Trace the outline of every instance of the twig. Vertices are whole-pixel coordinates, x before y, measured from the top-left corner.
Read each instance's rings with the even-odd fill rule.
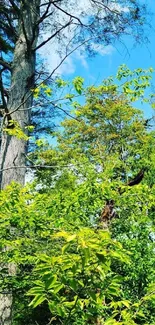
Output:
[[[81,121],[77,118],[73,116],[64,109],[57,105],[54,105],[55,108],[57,108],[62,111],[68,116],[73,119],[79,122]]]
[[[0,65],[1,65],[6,69],[10,71],[12,70],[11,67],[11,65],[7,62],[1,58],[0,59]]]
[[[60,62],[54,70],[53,68],[53,70],[49,76],[42,82],[40,83],[45,83],[47,80],[51,78],[57,69],[58,69],[68,56],[69,56],[79,48],[85,44],[85,43],[89,42],[92,38],[89,38],[87,39],[78,45],[72,50],[68,53],[66,53],[66,54]]]
[[[101,2],[96,0],[91,0],[92,2],[97,4],[104,8],[105,10],[109,11],[113,14],[116,13],[114,14],[120,15],[120,12],[118,10],[114,9],[110,9],[108,6]]]
[[[39,83],[37,87],[41,85],[41,84],[46,82],[46,81],[50,79],[57,69],[58,69],[68,56],[69,56],[79,48],[83,45],[91,40],[91,38],[90,38],[88,39],[87,39],[81,43],[68,53],[66,54],[56,67],[57,68],[54,68],[52,72],[42,81]],[[11,113],[8,114],[11,114],[17,111],[18,111],[19,108],[24,105],[27,100],[28,100],[31,95],[32,97],[32,93],[30,93],[28,97],[19,105],[13,110],[9,112]]]
[[[37,26],[46,18],[50,15],[47,15],[50,7],[52,3],[50,2],[48,3],[47,4],[47,8],[46,8],[44,13],[40,18],[37,23]]]
[[[76,20],[80,23],[80,25],[87,27],[90,27],[88,25],[84,25],[79,18],[74,15],[73,15],[70,13],[69,13],[60,7],[55,3],[52,4],[59,10],[71,18],[72,18]]]
[[[62,164],[58,165],[31,165],[25,166],[27,165],[21,166],[14,166],[14,165],[9,167],[3,168],[5,169],[0,169],[0,173],[2,173],[4,171],[12,169],[30,169],[39,168],[44,169],[61,168],[65,167],[63,168],[71,168],[71,166],[75,166],[74,167],[76,166],[72,163],[71,165],[71,163],[66,165],[60,165]],[[90,162],[77,163],[76,161],[76,165],[80,166],[90,164]]]
[[[13,8],[16,12],[19,17],[20,14],[20,10],[13,0],[9,0],[10,3]]]
[[[70,19],[68,22],[53,34],[47,39],[41,43],[35,48],[33,48],[33,51],[35,51],[42,47],[44,45],[48,42],[58,34],[64,29],[72,23],[72,22]]]

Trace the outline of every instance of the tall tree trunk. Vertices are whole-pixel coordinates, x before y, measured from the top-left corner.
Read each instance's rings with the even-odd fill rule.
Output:
[[[39,10],[40,0],[29,1],[25,1],[21,4],[19,21],[18,22],[18,39],[15,46],[14,55],[12,66],[11,87],[10,86],[8,108],[9,112],[16,111],[13,113],[6,116],[5,122],[6,124],[9,119],[17,121],[21,128],[25,133],[25,126],[29,125],[30,121],[30,114],[31,110],[28,108],[32,106],[32,89],[34,85],[35,63],[35,53],[33,49],[36,45],[38,38],[38,31],[37,22],[39,18]],[[25,168],[18,168],[21,166],[25,166],[25,156],[27,149],[27,142],[14,136],[11,136],[4,132],[3,132],[2,136],[0,160],[0,167],[1,171],[0,174],[1,190],[12,181],[16,181],[24,185],[25,175]]]
[[[18,27],[18,39],[15,46],[14,56],[12,66],[11,86],[9,93],[9,98],[7,110],[14,113],[7,114],[5,121],[6,125],[8,123],[9,119],[17,121],[17,122],[25,133],[25,126],[29,125],[30,121],[31,109],[29,109],[32,105],[32,93],[31,89],[34,85],[35,63],[35,54],[33,49],[36,45],[38,38],[38,28],[37,23],[39,16],[40,0],[33,0],[29,1],[25,0],[21,2],[21,6],[19,14]],[[15,181],[24,185],[25,177],[25,169],[18,167],[25,166],[26,161],[27,143],[25,140],[9,135],[4,131],[2,134],[0,161],[0,168],[1,170],[0,175],[1,189],[5,188],[11,181]],[[5,290],[5,292],[0,292],[0,325],[12,325],[12,302],[13,298],[11,292]],[[8,267],[8,275],[14,275],[16,267],[10,264]]]

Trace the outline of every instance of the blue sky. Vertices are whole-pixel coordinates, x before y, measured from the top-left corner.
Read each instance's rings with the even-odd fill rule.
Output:
[[[111,75],[115,76],[119,66],[122,64],[126,64],[131,70],[139,68],[147,69],[152,66],[155,70],[155,7],[154,0],[139,0],[140,3],[146,3],[148,6],[148,10],[150,14],[148,18],[151,27],[147,26],[145,28],[145,33],[148,38],[148,42],[142,44],[136,43],[132,36],[124,36],[121,41],[110,45],[105,47],[100,45],[97,50],[99,54],[92,58],[88,58],[84,52],[81,56],[80,50],[78,50],[71,55],[73,56],[69,56],[56,72],[61,75],[65,79],[72,80],[76,76],[80,76],[84,77],[86,86],[93,84],[97,85],[101,83],[103,79]],[[57,67],[61,60],[61,59],[57,51],[57,44],[52,41],[46,45],[39,51],[45,61],[46,69],[48,69],[50,74],[56,66]],[[134,105],[138,108],[142,108],[146,117],[154,116],[154,112],[151,107],[146,104],[141,107],[139,102]],[[83,3],[88,0],[78,0],[83,9]],[[152,82],[155,87],[155,73],[154,73]],[[47,34],[44,34],[45,38],[47,38]]]
[[[126,64],[130,69],[135,69],[140,67],[146,69],[152,66],[155,70],[155,5],[153,0],[149,0],[148,3],[150,10],[154,13],[150,17],[150,23],[152,26],[152,28],[146,28],[146,34],[149,39],[148,43],[142,44],[136,44],[132,37],[124,36],[122,44],[118,43],[105,49],[105,54],[102,50],[102,55],[98,55],[91,59],[84,56],[74,55],[73,58],[69,58],[66,67],[62,72],[65,77],[69,79],[75,76],[79,75],[85,78],[87,84],[98,84],[105,78],[111,75],[115,75],[119,66],[122,64]],[[146,107],[142,107],[146,116],[151,116],[153,113],[152,109],[147,105],[144,106]],[[154,72],[153,83],[155,86],[155,74]]]

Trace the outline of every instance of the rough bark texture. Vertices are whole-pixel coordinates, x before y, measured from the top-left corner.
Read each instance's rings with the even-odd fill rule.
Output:
[[[0,295],[0,324],[3,325],[9,325],[11,324],[12,314],[12,294],[10,293],[4,293]]]
[[[38,35],[37,21],[39,17],[39,10],[40,0],[29,1],[25,1],[24,4],[21,4],[20,13],[18,24],[18,39],[15,46],[14,57],[12,67],[11,85],[9,93],[9,99],[7,107],[9,112],[15,111],[9,115],[6,115],[5,122],[6,127],[9,119],[17,121],[21,128],[25,133],[25,126],[30,124],[30,108],[32,105],[32,94],[31,90],[34,85],[35,61],[35,54],[32,48],[36,46]],[[8,135],[7,133],[3,132],[1,145],[0,166],[1,171],[0,175],[1,189],[5,188],[11,181],[15,181],[24,185],[25,177],[25,169],[18,168],[20,166],[24,166],[26,161],[27,143],[25,140],[16,138],[18,137]],[[13,300],[12,293],[7,291],[4,292],[0,291],[0,325],[12,325],[12,302]],[[8,275],[15,275],[16,266],[12,263],[8,265]]]
[[[16,111],[8,117],[17,121],[25,133],[25,126],[30,125],[30,111],[28,108],[32,106],[32,94],[31,90],[34,85],[35,61],[35,53],[32,51],[36,44],[38,36],[38,28],[35,28],[39,15],[39,8],[40,0],[32,1],[27,5],[23,5],[21,9],[21,19],[19,19],[19,24],[18,31],[19,36],[15,46],[14,57],[12,67],[11,85],[10,89],[8,107],[9,112]],[[2,189],[12,181],[16,181],[24,185],[25,175],[25,169],[15,167],[25,166],[25,156],[27,149],[27,144],[25,140],[13,136],[9,136],[7,133],[3,133],[2,137],[0,161],[1,177],[1,187]],[[5,122],[7,125],[7,116]]]

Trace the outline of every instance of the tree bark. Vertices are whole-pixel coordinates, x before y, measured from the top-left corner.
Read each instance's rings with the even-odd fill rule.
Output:
[[[30,2],[24,1],[20,9],[21,14],[18,23],[18,39],[15,46],[13,63],[12,64],[12,68],[11,85],[9,93],[9,99],[7,107],[10,114],[6,113],[5,124],[6,127],[9,119],[17,121],[23,131],[25,132],[25,126],[30,125],[30,116],[31,110],[29,109],[32,105],[32,89],[34,85],[35,65],[35,53],[33,50],[36,46],[38,38],[38,31],[37,22],[39,19],[39,10],[40,0],[35,0]],[[5,188],[11,181],[15,181],[24,185],[25,177],[25,168],[17,168],[17,166],[25,166],[26,159],[25,157],[27,150],[27,143],[24,139],[19,139],[15,136],[11,136],[4,132],[2,133],[0,163],[0,177],[1,189]]]
[[[37,24],[39,17],[40,0],[32,0],[30,1],[21,1],[20,15],[18,22],[18,38],[16,42],[12,66],[11,85],[9,93],[9,99],[7,107],[7,112],[5,116],[5,126],[6,128],[10,119],[16,121],[25,133],[25,126],[30,124],[31,109],[29,109],[32,105],[33,94],[31,90],[34,86],[35,66],[35,53],[32,49],[36,47],[39,32]],[[23,168],[17,168],[17,166],[25,166],[26,161],[27,143],[24,139],[19,139],[15,136],[8,135],[7,132],[2,132],[0,163],[0,179],[1,189],[4,189],[11,181],[15,181],[24,185],[25,179],[25,173],[27,171]],[[13,299],[12,292],[5,291],[5,292],[0,291],[0,325],[12,325],[12,303]],[[8,274],[13,276],[15,274],[16,266],[12,263],[8,265]]]
[[[12,316],[12,300],[13,298],[11,293],[4,293],[0,295],[0,324],[3,325],[10,325],[12,321],[11,322]]]

